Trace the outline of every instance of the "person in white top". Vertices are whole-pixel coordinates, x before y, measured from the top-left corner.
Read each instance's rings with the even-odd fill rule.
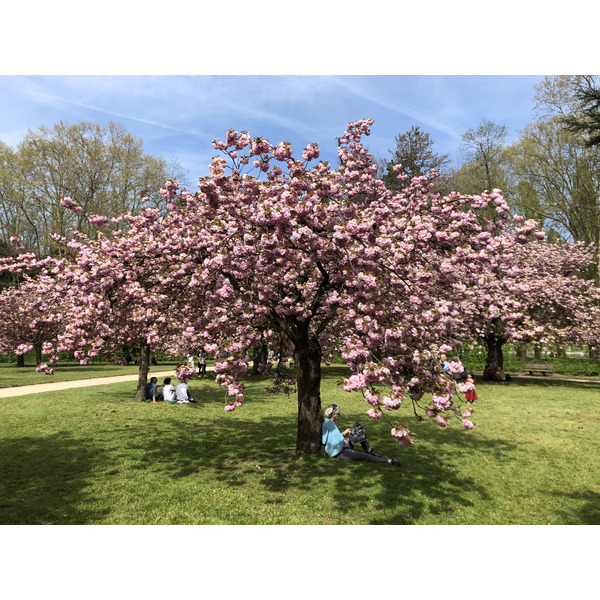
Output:
[[[177,402],[176,391],[176,387],[170,383],[172,378],[168,377],[164,379],[164,383],[162,388],[162,392],[164,401]]]
[[[176,393],[177,403],[183,404],[190,403],[195,403],[196,401],[191,397],[188,386],[185,380],[181,380],[179,384],[177,385],[176,389]]]

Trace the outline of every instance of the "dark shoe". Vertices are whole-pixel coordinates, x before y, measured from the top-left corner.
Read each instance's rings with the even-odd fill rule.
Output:
[[[392,465],[400,467],[401,465],[401,461],[396,459],[391,459],[391,463]]]
[[[189,402],[192,403],[197,403],[197,401],[193,399],[189,399]]]

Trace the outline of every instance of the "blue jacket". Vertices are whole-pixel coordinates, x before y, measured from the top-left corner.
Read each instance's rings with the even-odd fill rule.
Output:
[[[145,393],[145,398],[148,399],[152,399],[156,397],[157,391],[157,384],[153,382],[150,382],[146,384]]]
[[[328,456],[333,457],[337,456],[344,448],[344,436],[341,434],[333,420],[328,418],[324,420],[322,428],[322,442],[325,446],[325,450]]]

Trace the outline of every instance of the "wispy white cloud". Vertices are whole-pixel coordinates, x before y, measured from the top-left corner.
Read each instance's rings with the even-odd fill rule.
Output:
[[[366,92],[364,88],[354,81],[359,82],[361,78],[349,77],[331,77],[331,80],[335,82],[338,86],[358,97],[371,103],[389,110],[400,115],[422,123],[426,125],[430,128],[456,138],[460,138],[460,132],[440,121],[431,115],[413,107],[402,104],[388,99],[380,88],[377,93],[370,92]],[[378,77],[370,79],[369,85],[372,90],[378,79]]]
[[[76,106],[88,110],[105,114],[115,118],[124,119],[141,123],[160,128],[177,132],[198,135],[203,135],[205,132],[187,128],[185,129],[173,126],[166,123],[153,120],[130,114],[117,111],[72,99],[43,92],[29,89],[24,91],[30,96],[42,101],[48,100],[66,105]]]

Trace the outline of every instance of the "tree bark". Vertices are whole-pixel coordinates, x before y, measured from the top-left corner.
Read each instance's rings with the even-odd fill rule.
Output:
[[[42,347],[41,343],[34,343],[34,348],[36,360],[36,366],[42,363],[43,362],[42,351]]]
[[[253,365],[251,373],[253,375],[258,375],[260,366],[265,364],[267,360],[267,355],[268,355],[266,342],[261,341],[253,346]]]
[[[139,402],[145,399],[145,387],[148,380],[148,376],[150,365],[150,346],[144,342],[140,346],[140,355],[138,375],[138,382],[135,400]]]
[[[500,370],[503,371],[503,354],[502,347],[504,342],[503,338],[493,334],[486,336],[485,340],[487,351],[487,356],[486,361],[490,368],[496,371]]]
[[[516,343],[515,346],[516,354],[519,359],[521,359],[525,360],[527,356],[527,344],[521,343]]]
[[[321,399],[320,394],[322,350],[317,339],[313,338],[306,340],[295,349],[294,356],[297,375],[298,410],[298,425],[296,451],[298,455],[321,452],[322,428]]]
[[[25,355],[23,354],[18,354],[17,357],[17,362],[16,366],[19,368],[24,368],[25,366]]]

